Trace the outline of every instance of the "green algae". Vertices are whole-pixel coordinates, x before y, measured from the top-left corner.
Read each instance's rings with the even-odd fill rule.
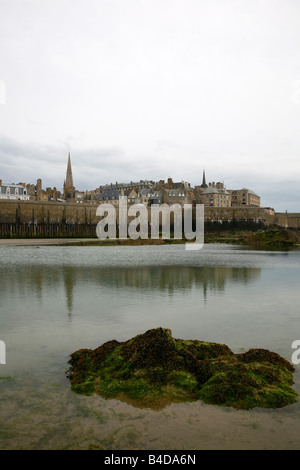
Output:
[[[234,354],[227,345],[194,340],[183,340],[173,338],[170,330],[158,327],[124,342],[112,340],[93,350],[81,349],[71,354],[70,367],[67,373],[73,391],[85,395],[98,394],[105,398],[115,398],[127,401],[136,406],[146,406],[158,409],[169,403],[196,400],[202,400],[207,403],[243,409],[249,409],[254,407],[279,408],[296,402],[298,395],[292,387],[294,366],[277,354],[264,349],[251,349],[244,353]]]
[[[12,382],[10,381],[15,381],[15,377],[11,376],[0,376],[0,380],[7,381]]]
[[[244,238],[245,243],[252,245],[260,245],[268,247],[290,247],[299,245],[300,241],[300,234],[299,230],[295,230],[271,227],[266,229],[257,231],[257,232],[247,236]]]

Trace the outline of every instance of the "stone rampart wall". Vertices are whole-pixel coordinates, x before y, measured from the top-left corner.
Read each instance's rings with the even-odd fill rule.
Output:
[[[96,216],[96,211],[99,204],[73,203],[41,202],[31,201],[16,201],[0,200],[0,223],[11,224],[9,223],[24,224],[47,224],[94,225],[98,223],[100,218]],[[235,207],[227,208],[205,207],[205,222],[216,222],[249,221],[268,226],[273,225],[292,228],[300,228],[300,213],[288,214],[284,213],[272,214],[267,209],[252,207]]]

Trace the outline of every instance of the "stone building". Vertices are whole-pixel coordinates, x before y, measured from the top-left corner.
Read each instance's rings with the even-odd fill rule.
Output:
[[[95,194],[97,201],[102,204],[105,203],[113,204],[114,205],[118,205],[120,196],[120,194],[119,190],[115,189],[106,189],[108,190],[104,190],[101,194],[97,193]]]
[[[230,192],[226,190],[223,183],[217,182],[219,183],[212,182],[205,188],[201,188],[201,190],[197,192],[197,199],[196,203],[203,204],[204,206],[219,207],[231,207],[231,196]]]
[[[163,200],[163,194],[161,190],[154,190],[151,196],[149,197],[148,202],[148,206],[155,205],[159,204],[158,205],[162,204]]]
[[[27,193],[29,197],[29,200],[34,201],[57,201],[61,200],[61,192],[56,189],[56,187],[52,188],[48,187],[44,191],[42,188],[42,180],[38,178],[36,185],[32,184],[27,184],[26,187]]]
[[[100,185],[99,188],[97,188],[96,192],[99,192],[109,190],[121,190],[128,191],[133,189],[137,192],[142,190],[151,188],[154,184],[154,182],[149,180],[141,180],[138,182],[131,181],[127,183],[119,183],[117,182],[104,185]]]
[[[221,207],[225,208],[232,207],[260,207],[260,197],[252,190],[244,188],[240,190],[227,190],[224,185],[224,183],[218,182],[206,183],[205,171],[203,171],[203,177],[202,184],[194,187],[195,204],[204,204],[205,207]]]
[[[165,186],[166,189],[183,189],[187,190],[190,189],[190,183],[183,181],[177,182],[173,182],[172,178],[169,177]]]
[[[49,201],[61,200],[61,192],[56,189],[56,187],[50,188],[52,187],[47,187],[45,191],[46,194]]]
[[[129,190],[120,189],[122,190],[114,189],[108,189],[100,193],[95,193],[95,196],[98,202],[103,203],[109,203],[114,205],[118,205],[120,197],[122,196],[126,196],[127,198],[127,204],[130,205],[137,203],[141,203],[140,202],[139,194],[133,189]]]
[[[181,189],[169,189],[163,188],[161,189],[162,195],[162,202],[168,204],[168,205],[179,204],[182,206],[185,204],[193,204],[194,200],[194,195],[192,191],[184,188],[184,187],[179,188]]]
[[[135,191],[135,189],[130,189],[126,191],[121,190],[121,194],[123,197],[123,195],[127,197],[127,202],[128,204],[132,204],[139,203],[140,201],[138,192]]]
[[[86,192],[84,191],[75,190],[75,201],[77,202],[81,202],[85,201],[86,197]]]
[[[194,193],[195,200],[195,204],[202,204],[206,207],[231,207],[231,193],[225,189],[224,183],[218,182],[217,183],[213,182],[208,184],[206,182],[205,170],[204,169],[203,174],[202,184],[198,186],[195,186]]]
[[[1,179],[0,182],[0,199],[21,200],[25,201],[29,200],[29,196],[25,183],[13,184],[3,183]]]
[[[240,207],[244,206],[251,207],[260,207],[260,196],[259,196],[253,191],[249,189],[245,188],[244,188],[240,190],[230,190],[232,200],[231,203],[232,207]]]
[[[152,198],[154,194],[151,188],[145,188],[140,191],[139,194],[140,203],[143,203],[144,205],[148,205],[149,203],[150,198]]]

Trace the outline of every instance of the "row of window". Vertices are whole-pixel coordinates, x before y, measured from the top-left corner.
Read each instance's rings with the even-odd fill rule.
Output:
[[[15,194],[26,195],[27,193],[26,189],[20,188],[15,187],[17,188],[6,186],[8,187],[2,186],[1,189],[1,193],[4,194]]]

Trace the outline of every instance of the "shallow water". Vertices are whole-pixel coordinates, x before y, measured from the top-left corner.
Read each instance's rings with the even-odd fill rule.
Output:
[[[94,348],[111,339],[126,340],[151,328],[162,327],[171,328],[174,338],[195,339],[225,343],[236,353],[255,347],[270,349],[291,360],[293,341],[300,338],[299,300],[300,250],[264,251],[225,245],[206,245],[200,251],[186,251],[183,245],[163,246],[73,247],[46,246],[36,247],[0,246],[0,339],[6,343],[6,365],[0,365],[0,376],[12,377],[0,381],[0,448],[47,449],[75,448],[146,449],[300,448],[300,402],[279,410],[256,409],[248,411],[219,407],[198,402],[169,405],[161,411],[141,409],[117,400],[106,400],[98,396],[82,397],[70,391],[70,385],[65,375],[70,354],[78,348]],[[300,393],[299,364],[294,375],[296,390]]]

